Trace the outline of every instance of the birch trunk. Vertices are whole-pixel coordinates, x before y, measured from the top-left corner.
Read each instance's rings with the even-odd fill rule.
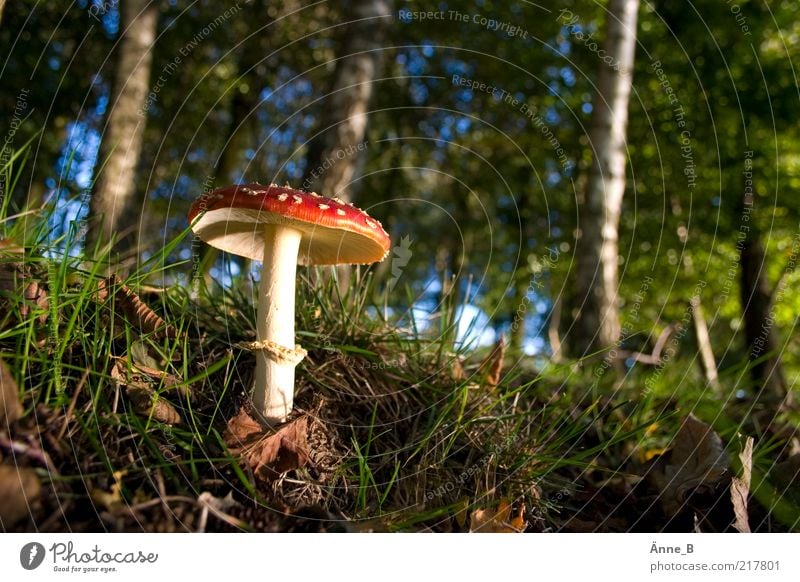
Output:
[[[158,15],[157,3],[146,0],[121,0],[120,5],[120,25],[121,37],[117,47],[118,59],[114,73],[107,117],[97,162],[99,171],[90,207],[91,226],[87,243],[87,254],[92,255],[97,248],[100,252],[115,240],[111,258],[112,264],[129,257],[124,256],[137,247],[139,217],[136,208],[136,170],[140,159],[146,116],[146,105],[150,87],[152,48],[156,35]]]
[[[583,205],[580,209],[580,233],[577,276],[578,304],[578,318],[574,343],[579,355],[611,347],[618,341],[620,332],[618,305],[618,231],[625,184],[626,144],[629,99],[632,83],[639,0],[611,0],[608,7],[605,53],[612,57],[614,66],[601,62],[590,137],[593,159]]]
[[[374,89],[373,82],[377,77],[381,68],[384,36],[392,15],[392,0],[355,0],[347,3],[345,18],[348,22],[346,27],[340,57],[335,67],[333,87],[324,104],[318,125],[319,133],[310,141],[306,161],[306,168],[301,188],[326,195],[349,199],[348,188],[367,146],[361,145],[366,135],[368,105]]]

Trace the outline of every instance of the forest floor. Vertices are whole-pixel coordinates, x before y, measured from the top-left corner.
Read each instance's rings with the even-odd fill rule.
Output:
[[[41,250],[7,237],[0,247],[0,529],[8,531],[477,531],[518,532],[800,531],[800,447],[797,411],[776,412],[744,397],[733,401],[705,387],[691,358],[676,358],[663,366],[618,371],[603,354],[585,360],[557,363],[509,355],[502,345],[475,351],[455,347],[454,305],[448,297],[434,324],[442,333],[417,332],[410,322],[403,330],[390,323],[368,279],[353,273],[352,293],[341,297],[332,279],[312,287],[306,279],[298,281],[297,340],[309,353],[297,369],[295,410],[287,424],[264,431],[247,413],[255,358],[238,343],[255,339],[253,286],[246,282],[226,290],[189,292],[190,261],[172,261],[181,239],[174,241],[123,281],[72,259],[47,259]],[[152,285],[163,280],[179,281],[163,289]]]

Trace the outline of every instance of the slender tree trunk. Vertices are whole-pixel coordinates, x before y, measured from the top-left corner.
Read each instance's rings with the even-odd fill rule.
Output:
[[[610,0],[607,18],[607,36],[604,44],[607,55],[614,59],[614,66],[601,61],[597,96],[594,103],[593,118],[590,139],[594,155],[583,206],[580,210],[580,233],[577,276],[578,300],[579,306],[574,345],[578,354],[607,348],[618,342],[620,330],[617,295],[618,289],[618,229],[625,184],[626,144],[629,98],[632,82],[639,0]]]
[[[751,364],[751,376],[759,397],[763,401],[777,404],[787,402],[789,393],[782,366],[779,347],[780,343],[772,311],[772,294],[765,276],[766,264],[766,257],[759,233],[752,220],[750,220],[750,229],[745,238],[738,243],[741,249],[741,282],[740,289],[745,339]],[[745,194],[742,199],[741,210],[748,213],[752,212],[752,196]]]
[[[562,343],[559,331],[561,316],[563,299],[560,293],[553,301],[548,323],[548,338],[551,348],[551,361],[559,364],[562,360]]]
[[[0,25],[2,25],[2,22],[5,4],[5,0],[0,0]]]
[[[249,120],[260,103],[259,94],[261,87],[257,65],[268,52],[268,36],[259,37],[257,47],[244,46],[237,65],[237,86],[232,89],[233,93],[230,104],[230,119],[225,136],[225,140],[213,170],[213,187],[223,187],[233,179],[233,175],[240,166],[242,159],[242,153],[246,146],[248,134],[252,128],[252,124]],[[220,254],[219,250],[209,245],[202,245],[199,267],[203,275],[206,285],[211,285],[213,281],[210,271]],[[259,6],[267,19],[263,1]],[[240,85],[245,85],[249,89],[243,92]],[[245,181],[255,181],[256,177],[249,178]],[[247,265],[248,261],[244,260],[242,264]]]
[[[517,307],[511,313],[512,326],[509,334],[508,351],[514,358],[521,357],[524,353],[524,346],[526,334],[526,324],[533,302],[526,299],[529,291],[529,284],[532,274],[528,266],[515,271],[515,287],[512,306]]]
[[[145,107],[150,88],[152,53],[151,49],[155,40],[158,16],[157,3],[146,0],[121,0],[120,5],[120,30],[122,35],[117,47],[118,59],[113,79],[107,118],[98,158],[99,174],[96,181],[90,208],[91,226],[87,243],[87,253],[91,255],[97,249],[102,257],[102,250],[116,240],[110,259],[113,264],[130,258],[125,255],[136,248],[139,218],[136,214],[136,171],[140,158],[146,115]]]
[[[226,134],[226,139],[214,167],[213,178],[214,187],[222,187],[228,184],[234,172],[238,168],[245,141],[247,125],[245,121],[258,103],[256,86],[251,85],[251,89],[247,94],[243,94],[237,90],[231,100],[230,113],[230,121]],[[199,267],[207,286],[212,285],[214,281],[210,271],[220,255],[220,251],[209,245],[202,245]]]
[[[701,366],[707,385],[716,393],[718,393],[719,387],[717,367],[711,344],[708,328],[699,296],[695,296],[691,300],[692,311],[695,333],[700,359]]]
[[[361,145],[366,135],[368,105],[373,91],[373,82],[381,70],[383,42],[392,14],[392,0],[354,0],[346,4],[345,17],[347,21],[340,57],[336,65],[331,93],[323,104],[318,126],[320,132],[310,141],[306,158],[306,168],[301,188],[318,192],[324,195],[350,199],[347,189],[352,181],[359,157],[364,155],[365,146]]]

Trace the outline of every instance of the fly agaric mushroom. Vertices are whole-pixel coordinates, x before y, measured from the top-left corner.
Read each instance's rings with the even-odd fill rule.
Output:
[[[268,186],[256,184],[230,186],[204,194],[192,204],[188,216],[194,233],[205,242],[221,250],[262,262],[262,269],[257,308],[257,340],[244,345],[256,353],[256,368],[253,398],[255,409],[269,425],[285,422],[293,406],[295,367],[307,353],[295,343],[294,330],[296,265],[368,264],[384,260],[390,248],[390,238],[379,222],[368,216],[366,212],[340,200],[272,184]]]

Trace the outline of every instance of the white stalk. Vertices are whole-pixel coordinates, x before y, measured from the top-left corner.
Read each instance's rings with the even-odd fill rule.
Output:
[[[269,425],[283,423],[292,410],[296,361],[276,355],[274,348],[294,351],[295,345],[295,334],[294,330],[296,271],[298,254],[302,233],[295,229],[280,225],[267,225],[264,229],[264,254],[257,310],[257,341],[269,344],[272,348],[256,349],[256,364],[253,400],[255,408]]]

